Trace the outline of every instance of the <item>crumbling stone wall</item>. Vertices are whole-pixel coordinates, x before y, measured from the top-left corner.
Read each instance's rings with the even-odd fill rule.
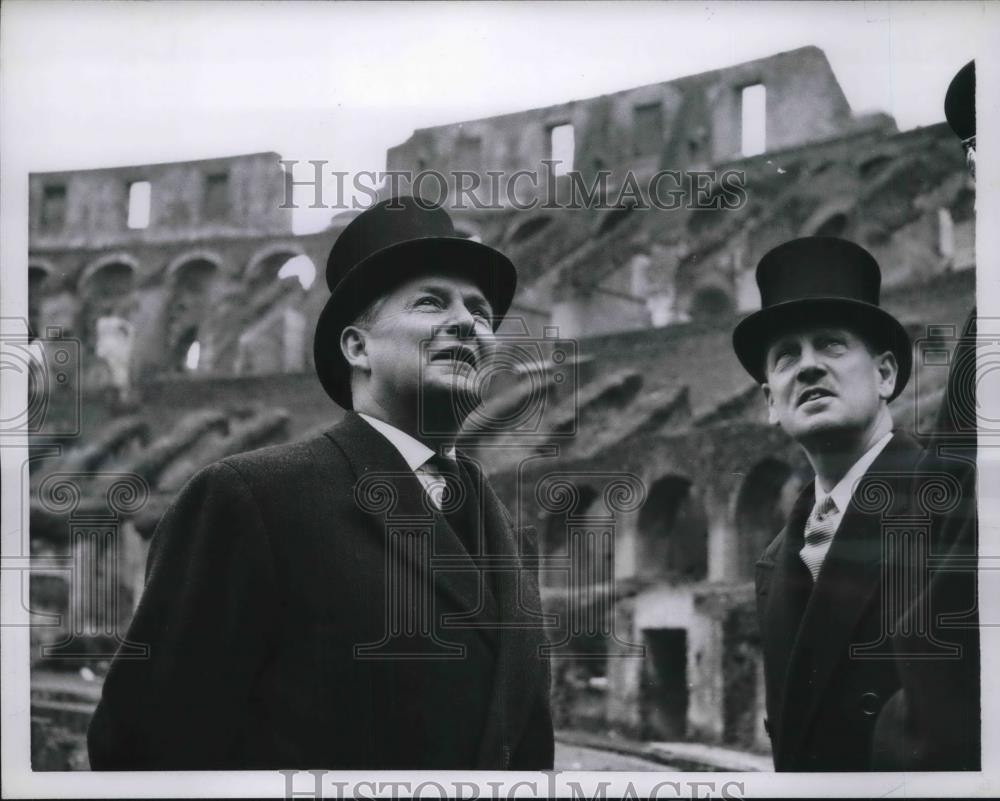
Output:
[[[59,327],[65,336],[78,338],[89,359],[84,385],[91,388],[123,384],[123,370],[130,385],[141,385],[162,374],[215,374],[287,372],[307,369],[311,363],[311,333],[328,292],[322,277],[326,256],[344,220],[317,235],[293,236],[289,209],[283,209],[285,187],[278,154],[265,153],[223,159],[98,170],[35,174],[30,178],[32,216],[29,258],[29,315],[32,334],[44,337],[47,327]],[[98,323],[103,318],[115,318],[135,334],[124,346],[113,348],[115,359],[99,358]],[[148,226],[128,228],[129,185],[140,180],[150,183]],[[309,259],[310,265],[300,277],[282,274],[282,267],[295,257]],[[58,214],[50,209],[57,188]]]

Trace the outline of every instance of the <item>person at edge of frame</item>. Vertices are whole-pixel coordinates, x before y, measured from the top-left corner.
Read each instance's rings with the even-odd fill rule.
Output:
[[[918,443],[904,432],[894,430],[889,404],[904,390],[912,370],[911,340],[900,322],[879,305],[881,274],[877,261],[861,246],[840,238],[815,236],[791,240],[766,253],[755,270],[763,308],[740,321],[732,335],[739,362],[762,387],[769,418],[802,447],[816,475],[797,498],[785,526],[760,557],[755,572],[757,611],[765,673],[766,707],[765,728],[770,737],[776,771],[865,771],[875,769],[874,730],[883,706],[901,685],[885,636],[886,624],[883,608],[883,515],[908,514],[913,471],[922,455]]]
[[[980,646],[977,583],[978,524],[976,482],[977,431],[976,374],[976,311],[973,307],[958,338],[950,362],[946,389],[934,428],[915,476],[914,497],[939,498],[935,508],[918,510],[929,514],[927,558],[934,561],[929,580],[920,585],[892,635],[902,684],[901,690],[887,703],[876,733],[881,755],[880,768],[887,770],[980,770],[981,762]],[[946,119],[964,148],[971,179],[975,180],[976,92],[975,61],[970,61],[953,76],[944,101]]]
[[[548,663],[542,654],[537,575],[522,564],[537,555],[533,541],[517,539],[508,514],[476,464],[453,447],[464,416],[478,403],[479,377],[496,347],[495,331],[511,304],[517,272],[507,257],[487,246],[458,236],[445,209],[401,196],[376,204],[349,223],[333,245],[325,271],[331,295],[318,320],[314,348],[316,370],[325,392],[346,411],[341,421],[315,438],[229,457],[196,473],[173,502],[154,533],[145,588],[127,639],[151,647],[148,660],[114,660],[87,735],[91,765],[96,770],[186,769],[548,769],[554,765]],[[480,566],[485,555],[497,565]]]

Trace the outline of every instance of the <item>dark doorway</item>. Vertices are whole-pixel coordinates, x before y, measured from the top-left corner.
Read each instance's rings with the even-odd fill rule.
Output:
[[[643,739],[657,741],[679,741],[685,739],[688,702],[687,661],[687,632],[683,629],[645,629],[643,633],[643,641],[646,651],[643,662],[640,701],[642,719]]]
[[[708,523],[700,499],[693,493],[691,481],[681,476],[669,475],[660,478],[650,486],[646,501],[640,512],[638,523],[639,535],[639,555],[637,573],[642,576],[671,577],[676,580],[701,581],[707,575],[707,555]]]

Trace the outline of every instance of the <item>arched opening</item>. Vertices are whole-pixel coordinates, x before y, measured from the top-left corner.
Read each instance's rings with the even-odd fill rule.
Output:
[[[691,481],[681,476],[669,475],[659,479],[650,487],[646,501],[639,514],[638,528],[639,532],[637,561],[639,575],[691,580],[703,580],[707,573],[708,524],[700,499],[693,494]]]
[[[306,319],[301,309],[307,289],[313,285],[316,277],[316,267],[309,257],[288,246],[278,245],[260,252],[251,260],[246,271],[244,280],[246,303],[242,318],[244,327],[239,335],[234,370],[239,374],[260,374],[298,371],[304,368],[307,342]]]
[[[704,322],[716,320],[719,318],[733,313],[735,306],[732,298],[726,290],[717,286],[704,286],[695,291],[689,306],[689,316],[693,321]]]
[[[275,299],[290,293],[299,293],[310,288],[315,280],[317,272],[315,265],[308,255],[284,246],[276,246],[260,252],[251,259],[245,274],[245,284],[251,297],[268,305]]]
[[[293,279],[298,281],[303,290],[308,290],[316,279],[316,269],[312,260],[307,255],[301,254],[288,259],[277,272],[278,280]]]
[[[123,262],[111,262],[101,266],[84,279],[81,289],[82,303],[82,332],[84,343],[92,350],[96,346],[98,321],[103,318],[111,318],[128,320],[130,316],[130,306],[134,284],[134,271],[132,266]]]
[[[773,458],[766,458],[754,466],[747,475],[737,495],[735,520],[740,546],[738,570],[740,578],[748,580],[753,578],[756,563],[765,549],[784,526],[796,498],[802,486],[803,478],[784,462]]]
[[[210,318],[214,307],[218,268],[213,262],[203,258],[195,258],[179,266],[172,274],[171,296],[167,311],[167,344],[170,356],[170,369],[177,372],[195,372],[199,366],[205,367],[201,358],[203,344],[202,340],[204,323]]]

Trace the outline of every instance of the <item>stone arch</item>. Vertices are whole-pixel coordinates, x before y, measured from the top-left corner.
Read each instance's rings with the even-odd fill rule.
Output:
[[[235,343],[234,371],[240,374],[256,374],[300,371],[306,366],[307,334],[306,316],[302,311],[307,286],[312,287],[318,275],[315,264],[301,243],[283,241],[273,243],[261,248],[251,257],[243,274],[242,298],[243,305],[233,329],[239,331]],[[286,266],[296,268],[287,271]]]
[[[725,288],[715,284],[708,284],[699,287],[693,292],[688,309],[690,320],[708,322],[733,313],[736,307],[731,293]]]
[[[167,280],[169,291],[165,319],[165,336],[167,348],[168,369],[180,372],[210,369],[212,360],[210,353],[205,352],[205,327],[214,314],[218,294],[222,260],[218,255],[208,251],[191,251],[173,260],[167,267]]]
[[[296,256],[309,256],[300,244],[293,242],[275,242],[267,245],[259,249],[251,256],[243,273],[243,280],[248,285],[260,282],[269,283],[277,278],[277,274],[285,262]]]
[[[800,236],[842,236],[850,223],[855,205],[855,198],[841,197],[824,204],[815,210],[801,226]]]
[[[29,271],[33,270],[37,270],[45,274],[46,277],[50,277],[56,273],[55,265],[49,260],[32,256],[29,259]]]
[[[127,254],[109,254],[91,263],[81,274],[78,284],[78,290],[81,300],[81,338],[86,346],[92,349],[96,343],[98,320],[104,318],[116,318],[128,321],[131,317],[133,296],[138,265],[137,260]]]
[[[139,261],[133,256],[126,252],[115,252],[98,257],[89,263],[82,271],[77,281],[77,287],[81,292],[97,273],[112,265],[125,265],[132,269],[133,278],[139,273],[140,267]]]
[[[221,255],[214,251],[203,249],[197,249],[186,251],[171,260],[165,269],[165,273],[168,283],[173,281],[178,271],[182,268],[194,262],[206,262],[213,265],[219,271],[223,270],[224,261]]]
[[[739,579],[748,580],[753,578],[756,563],[767,546],[783,527],[802,484],[802,477],[785,461],[772,457],[767,457],[758,462],[748,472],[737,493],[735,509],[735,522],[738,535],[739,549],[737,570]]]
[[[706,577],[708,564],[708,521],[701,499],[694,490],[691,480],[681,475],[669,474],[659,478],[650,486],[645,503],[639,513],[637,548],[637,574],[648,576],[668,576],[691,580],[701,580]]]

